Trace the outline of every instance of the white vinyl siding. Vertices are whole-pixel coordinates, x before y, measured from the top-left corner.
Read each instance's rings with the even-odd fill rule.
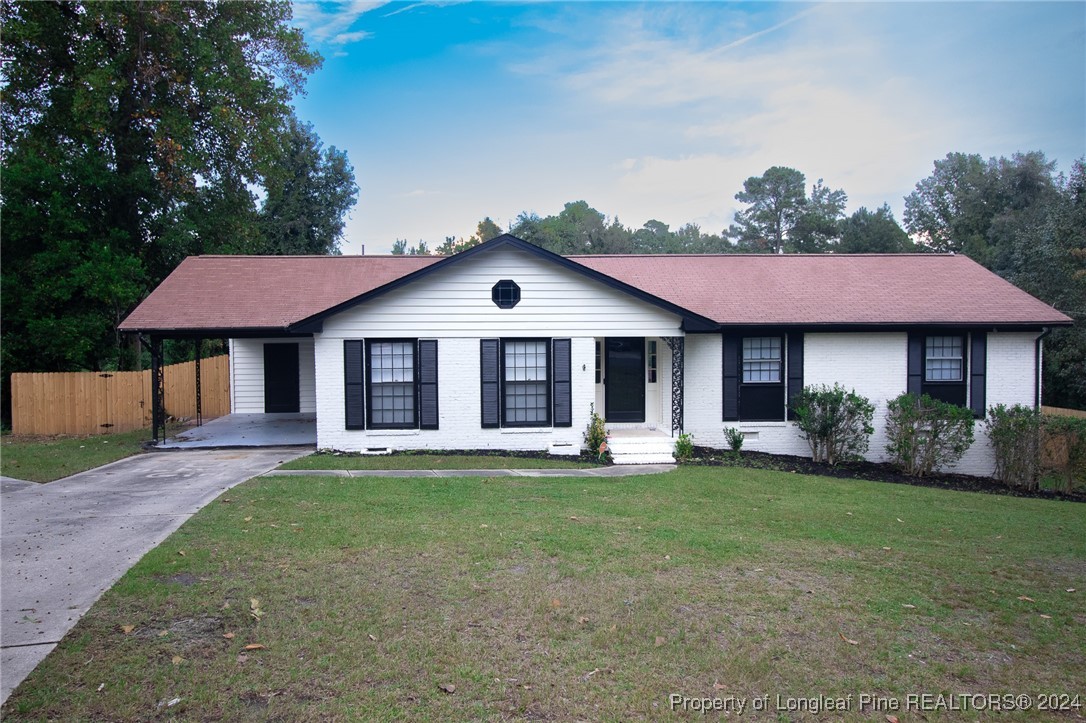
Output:
[[[465,260],[324,320],[322,337],[344,339],[406,337],[434,338],[535,337],[673,336],[681,334],[678,316],[551,262],[513,248],[503,248]],[[492,300],[493,287],[500,280],[513,280],[521,289],[521,301],[512,309],[499,309]]]
[[[231,413],[264,413],[264,378],[263,373],[264,343],[298,342],[299,346],[299,403],[299,412],[313,414],[316,410],[314,363],[314,344],[311,338],[286,339],[282,338],[262,338],[258,339],[229,339],[231,386]]]

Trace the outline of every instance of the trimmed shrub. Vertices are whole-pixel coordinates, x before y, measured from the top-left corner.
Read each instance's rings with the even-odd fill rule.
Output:
[[[1041,453],[1043,420],[1039,411],[1030,406],[1016,405],[1009,407],[1000,404],[989,408],[985,426],[995,457],[995,477],[1008,486],[1033,490],[1038,488],[1041,469]]]
[[[693,438],[691,434],[683,433],[676,440],[674,448],[674,456],[680,462],[688,460],[693,456],[694,450]]]
[[[584,435],[585,444],[590,453],[598,456],[602,462],[604,461],[608,453],[606,426],[605,420],[594,411],[594,403],[590,408],[590,420]]]
[[[926,394],[919,397],[906,392],[888,403],[886,450],[895,464],[906,474],[922,477],[936,470],[956,464],[973,443],[975,421],[971,410],[931,398]]]
[[[836,384],[832,387],[825,385],[805,387],[795,398],[791,409],[795,413],[797,425],[810,447],[813,461],[826,463],[834,466],[843,461],[861,459],[869,446],[869,437],[874,431],[872,424],[874,405],[865,397]]]
[[[725,441],[729,444],[731,458],[738,460],[741,455],[741,451],[744,441],[744,434],[737,428],[733,427],[729,427],[724,430]]]

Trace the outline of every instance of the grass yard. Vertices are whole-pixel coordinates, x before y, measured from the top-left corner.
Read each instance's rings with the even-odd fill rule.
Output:
[[[139,453],[141,444],[151,438],[150,429],[144,429],[114,434],[72,437],[27,437],[8,435],[0,436],[0,470],[4,476],[42,483],[55,480]]]
[[[386,455],[349,455],[318,452],[297,459],[282,465],[279,469],[304,470],[382,470],[459,469],[573,469],[597,466],[575,458],[565,459],[508,455],[434,454],[397,453]]]
[[[668,695],[770,697],[770,712],[743,714],[751,720],[778,719],[775,696],[854,696],[851,712],[816,715],[820,719],[884,720],[884,713],[858,709],[859,694],[888,695],[904,704],[906,693],[1005,693],[1086,695],[1086,505],[735,468],[683,468],[664,475],[611,479],[466,478],[428,479],[274,477],[247,482],[204,509],[109,590],[3,707],[4,719],[125,720],[171,717],[194,720],[631,720],[702,719],[701,713],[670,711]],[[963,717],[956,714],[898,711],[901,721]],[[1010,719],[1053,717],[1033,710]]]

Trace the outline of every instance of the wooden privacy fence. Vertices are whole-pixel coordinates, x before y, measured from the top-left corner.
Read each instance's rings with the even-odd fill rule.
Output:
[[[12,407],[12,433],[25,435],[100,434],[151,427],[151,371],[134,372],[15,373],[11,375]],[[201,382],[202,416],[208,419],[228,414],[230,410],[229,356],[222,355],[201,360]],[[196,415],[195,365],[193,361],[164,367],[164,403],[167,415],[175,417],[192,417]]]

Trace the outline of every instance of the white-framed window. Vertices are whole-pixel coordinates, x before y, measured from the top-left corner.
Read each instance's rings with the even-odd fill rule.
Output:
[[[778,336],[770,337],[744,337],[742,341],[742,383],[781,383],[782,355],[782,338]]]
[[[925,350],[925,381],[934,382],[959,382],[963,380],[963,359],[964,350],[963,337],[956,335],[926,337]]]
[[[367,357],[369,374],[368,397],[370,416],[370,426],[374,428],[412,428],[417,427],[415,371],[415,340],[389,340],[368,342]]]
[[[657,379],[658,349],[656,340],[649,340],[647,343],[647,352],[646,356],[647,370],[647,383],[656,383]]]
[[[503,367],[504,383],[502,388],[504,421],[505,426],[547,426],[550,420],[548,340],[504,340],[503,345]]]

